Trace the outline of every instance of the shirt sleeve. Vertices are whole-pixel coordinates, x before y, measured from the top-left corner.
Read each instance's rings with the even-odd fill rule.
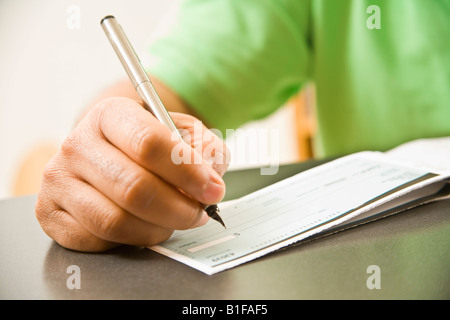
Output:
[[[149,68],[149,72],[158,78],[180,95],[210,126],[220,130],[233,129],[248,121],[258,119],[266,116],[285,103],[310,77],[309,12],[309,0],[188,0],[181,3],[177,22],[166,36],[152,43],[149,50],[154,62]]]

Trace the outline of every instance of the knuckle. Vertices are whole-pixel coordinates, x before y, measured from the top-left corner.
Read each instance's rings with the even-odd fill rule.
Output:
[[[110,117],[114,117],[120,114],[118,109],[122,107],[125,102],[126,98],[114,97],[110,97],[112,98],[107,98],[102,100],[95,105],[90,111],[86,117],[87,118],[85,124],[92,128],[96,132],[100,135],[103,131],[104,123],[107,122]]]
[[[154,129],[147,127],[136,127],[130,137],[131,137],[130,143],[133,151],[139,161],[147,162],[156,160],[161,153],[161,147],[164,142],[162,135]]]
[[[42,172],[42,184],[44,185],[53,184],[60,179],[63,174],[64,170],[58,163],[54,157],[53,159],[48,162],[45,166]]]
[[[103,99],[96,104],[94,106],[92,109],[92,113],[89,113],[94,117],[103,117],[107,112],[109,110],[114,107],[121,98],[111,97]]]
[[[43,231],[51,238],[63,247],[74,250],[81,251],[88,251],[92,252],[103,251],[112,247],[114,244],[101,239],[88,232],[80,226],[73,222],[73,219],[68,219],[64,216],[71,214],[59,208],[54,201],[47,197],[45,193],[41,192],[38,196],[35,206],[35,215]],[[92,209],[85,205],[81,210],[85,209],[88,210]]]
[[[154,193],[152,189],[152,184],[147,181],[142,175],[136,174],[132,174],[123,180],[121,194],[123,198],[123,202],[129,207],[144,209],[148,207],[152,201]]]
[[[48,200],[43,198],[41,195],[39,195],[36,202],[35,207],[35,215],[37,219],[41,225],[46,225],[51,214],[50,206]]]
[[[56,241],[60,238],[66,238],[61,235],[61,230],[65,230],[66,228],[62,223],[63,220],[62,217],[65,213],[62,209],[56,208],[53,202],[46,199],[43,199],[39,196],[35,208],[35,215],[42,229],[45,233]]]
[[[102,214],[99,214],[97,218],[94,222],[94,227],[97,231],[98,234],[102,239],[114,241],[121,234],[122,226],[124,222],[124,212],[109,211]]]
[[[57,155],[46,164],[42,171],[41,176],[40,194],[46,194],[49,198],[54,199],[58,197],[66,184],[68,183],[70,179],[73,179],[75,175],[71,170],[69,164],[70,162],[63,158]]]
[[[94,107],[93,107],[87,115],[87,121],[93,125],[94,126],[100,126],[107,113],[107,110],[109,110],[112,104],[110,98],[99,101]]]
[[[83,145],[83,142],[80,137],[76,129],[70,135],[65,138],[61,145],[61,152],[64,156],[68,156],[69,157],[73,156],[79,152],[79,148]]]

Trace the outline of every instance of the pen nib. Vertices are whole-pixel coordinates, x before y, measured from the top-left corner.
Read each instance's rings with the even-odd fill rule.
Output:
[[[224,223],[219,214],[220,211],[216,204],[205,208],[205,210],[210,218],[211,218],[217,221],[222,224],[222,225],[226,230],[226,227]]]

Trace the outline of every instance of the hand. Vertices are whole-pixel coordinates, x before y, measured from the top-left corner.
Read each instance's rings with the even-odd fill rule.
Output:
[[[222,141],[202,125],[200,135],[189,135],[189,144],[173,138],[170,131],[139,104],[133,100],[125,98],[111,98],[100,101],[84,118],[63,143],[60,150],[45,167],[36,207],[36,216],[44,231],[62,246],[79,251],[102,251],[121,244],[148,246],[159,243],[169,238],[174,229],[187,229],[205,224],[209,218],[203,210],[201,203],[210,204],[219,202],[225,194],[225,185],[221,177],[227,169],[226,148]],[[173,113],[172,118],[182,133],[190,133],[199,121],[188,115]],[[186,161],[176,165],[172,159],[174,147],[183,153],[183,159],[191,158],[198,161]],[[193,146],[215,151],[207,155],[200,154]]]

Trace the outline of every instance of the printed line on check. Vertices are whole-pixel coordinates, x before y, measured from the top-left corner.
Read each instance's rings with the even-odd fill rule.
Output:
[[[186,250],[192,253],[197,252],[199,251],[213,246],[236,238],[236,236],[234,235],[229,235],[224,237],[211,241],[198,246],[192,247]]]

